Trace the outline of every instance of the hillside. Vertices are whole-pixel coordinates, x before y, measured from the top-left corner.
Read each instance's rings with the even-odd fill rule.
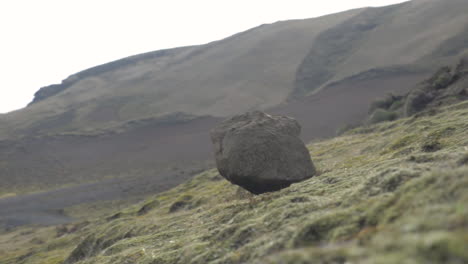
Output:
[[[260,26],[224,39],[203,45],[161,50],[133,56],[75,73],[60,83],[42,88],[28,107],[0,116],[0,195],[2,208],[9,208],[0,210],[0,223],[11,227],[33,223],[42,224],[71,221],[63,212],[64,208],[105,201],[110,203],[117,201],[127,204],[174,187],[213,165],[209,130],[223,118],[248,110],[261,109],[276,114],[288,115],[297,119],[303,126],[302,136],[305,141],[333,136],[339,127],[361,121],[367,116],[369,105],[374,99],[391,92],[397,95],[404,94],[442,66],[454,63],[467,52],[468,4],[467,0],[416,0],[387,7],[358,9],[311,19],[283,21]]]
[[[371,103],[369,111],[369,117],[360,124],[365,123],[371,124],[386,121],[391,121],[403,117],[407,117],[433,111],[442,106],[457,103],[468,99],[468,57],[462,57],[457,63],[450,66],[445,66],[439,69],[431,76],[417,85],[405,94],[397,95],[390,93],[384,97],[376,99]],[[351,128],[354,124],[349,124],[343,127],[344,130]]]
[[[397,79],[407,75],[412,76],[431,72],[439,66],[447,64],[466,51],[466,38],[468,26],[468,4],[462,0],[437,1],[419,0],[388,7],[360,9],[313,19],[287,21],[261,26],[225,39],[204,45],[158,51],[135,56],[93,68],[73,75],[59,85],[44,88],[37,93],[34,102],[28,107],[2,117],[2,121],[9,126],[9,132],[2,129],[1,134],[7,135],[11,133],[27,135],[45,132],[74,131],[92,127],[101,127],[113,122],[120,122],[177,112],[184,112],[198,115],[227,116],[252,109],[269,109],[285,102],[291,96],[300,98],[309,93],[329,86],[350,77],[371,71],[380,78],[390,76]],[[410,80],[402,80],[400,89],[405,89]]]
[[[357,95],[350,105],[343,105],[341,111],[330,111],[330,128],[304,130],[306,139],[318,136],[329,135],[340,126],[344,118],[356,120],[362,118],[365,113],[358,105],[367,105],[374,97],[393,91],[399,92],[406,91],[440,66],[449,64],[466,51],[466,40],[468,24],[468,4],[462,0],[437,1],[418,0],[389,7],[360,9],[313,19],[285,21],[261,26],[225,39],[204,45],[158,51],[134,56],[100,66],[72,75],[60,84],[41,89],[36,95],[34,102],[27,108],[0,116],[0,138],[9,139],[13,137],[83,131],[117,125],[128,121],[180,112],[196,115],[227,116],[253,109],[271,109],[279,106],[285,113],[296,106],[295,101],[288,105],[288,98],[304,98],[305,94],[328,87],[322,96],[323,105],[341,103],[339,95],[344,92]],[[312,114],[305,122],[298,111],[289,111],[304,123],[321,122],[321,116]],[[389,86],[375,85],[375,80],[384,80],[393,84]],[[312,112],[307,103],[300,108],[299,112]],[[315,76],[322,76],[324,80],[319,80]],[[306,96],[305,101],[314,99]],[[348,113],[341,118],[341,113]]]
[[[307,147],[320,174],[306,181],[295,184],[281,191],[252,196],[227,182],[214,170],[206,171],[175,188],[152,197],[143,202],[110,214],[106,217],[57,227],[37,228],[26,227],[0,235],[0,262],[6,264],[51,263],[185,263],[390,263],[466,263],[468,259],[468,152],[468,104],[466,101],[422,115],[355,129],[342,136],[312,143]],[[436,150],[425,147],[435,142],[441,146]]]

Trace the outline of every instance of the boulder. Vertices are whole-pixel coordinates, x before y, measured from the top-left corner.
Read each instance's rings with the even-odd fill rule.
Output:
[[[272,116],[259,111],[254,111],[233,117],[221,123],[211,131],[211,138],[214,145],[215,155],[218,170],[222,176],[232,183],[238,185],[255,194],[276,191],[289,186],[293,183],[302,181],[311,177],[315,174],[315,169],[307,149],[299,137],[301,128],[298,122],[291,118],[283,116]]]

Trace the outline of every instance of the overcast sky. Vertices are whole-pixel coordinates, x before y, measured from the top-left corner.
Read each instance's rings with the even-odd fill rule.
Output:
[[[93,66],[135,54],[166,48],[198,44],[214,41],[265,23],[271,23],[281,20],[309,18],[366,6],[380,6],[403,2],[402,0],[328,0],[324,1],[304,0],[240,0],[234,1],[194,0],[69,0],[6,0],[0,2],[0,114],[23,107],[32,100],[34,94],[40,87],[59,82],[69,75]]]

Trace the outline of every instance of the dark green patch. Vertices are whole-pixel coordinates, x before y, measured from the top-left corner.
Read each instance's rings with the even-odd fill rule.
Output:
[[[395,112],[382,109],[379,108],[374,111],[369,118],[368,123],[370,124],[374,124],[387,121],[392,121],[397,119],[398,118],[398,114]]]
[[[137,213],[138,215],[142,215],[146,214],[153,209],[159,206],[160,204],[161,203],[157,200],[152,201],[148,202],[141,207],[138,211]]]
[[[418,139],[419,138],[415,135],[406,135],[408,136],[404,136],[396,140],[391,144],[389,148],[392,150],[397,150],[401,148],[406,147],[410,145]]]
[[[468,165],[468,153],[467,153],[463,155],[457,162],[458,165],[461,166]]]
[[[201,200],[196,200],[190,195],[184,195],[186,196],[182,196],[178,201],[175,201],[171,206],[170,205],[169,212],[172,213],[183,210],[189,210],[193,209],[197,207],[201,204]]]
[[[96,255],[105,249],[113,245],[118,241],[123,239],[130,238],[132,235],[130,231],[123,233],[119,231],[113,230],[107,233],[103,236],[99,237],[95,235],[91,235],[87,237],[76,247],[65,261],[64,264],[70,264],[75,263],[83,259],[91,257]]]
[[[439,150],[442,149],[442,144],[437,140],[431,140],[424,142],[424,143],[421,148],[422,151],[425,152],[434,152]]]

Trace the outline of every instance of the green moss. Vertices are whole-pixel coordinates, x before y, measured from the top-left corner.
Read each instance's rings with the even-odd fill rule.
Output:
[[[392,142],[390,146],[389,145],[389,149],[393,151],[396,150],[406,147],[410,145],[418,140],[418,136],[416,135],[406,135],[408,136],[403,136]]]
[[[354,129],[360,127],[361,124],[357,123],[355,124],[346,124],[342,126],[337,129],[336,134],[338,136],[340,136],[346,133],[346,132]]]
[[[138,215],[142,215],[146,214],[150,211],[156,208],[160,205],[160,202],[157,200],[153,200],[144,204],[138,211]]]
[[[380,109],[376,109],[370,116],[368,122],[370,124],[374,124],[387,121],[392,121],[397,119],[398,118],[398,114],[395,112],[378,108]]]
[[[347,210],[340,210],[342,211],[328,213],[313,219],[297,232],[297,234],[293,240],[293,247],[314,246],[320,245],[323,241],[328,240],[332,241],[349,239],[359,228],[355,227],[349,228],[350,224],[355,222],[359,222],[359,216],[355,216]],[[353,217],[353,221],[349,219]]]

